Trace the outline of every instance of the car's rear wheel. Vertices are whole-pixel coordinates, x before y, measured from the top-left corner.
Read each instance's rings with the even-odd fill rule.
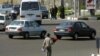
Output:
[[[75,40],[78,38],[78,34],[76,32],[73,37],[74,41]]]
[[[26,33],[23,35],[24,39],[30,38],[29,37],[29,33]]]
[[[93,32],[92,34],[91,32],[90,39],[95,39],[95,35],[97,35]]]
[[[7,36],[11,39],[13,39],[13,35],[9,35]]]
[[[55,36],[59,39],[63,38],[61,36],[57,35]]]
[[[45,38],[46,31],[43,31],[42,33],[41,31],[40,38]]]

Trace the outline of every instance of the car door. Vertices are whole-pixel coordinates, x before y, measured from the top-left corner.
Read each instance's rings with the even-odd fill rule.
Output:
[[[34,35],[35,35],[34,33],[35,27],[34,29],[34,24],[33,26],[31,21],[27,21],[28,27],[28,31],[31,36]]]
[[[25,24],[25,31],[29,32],[29,34],[30,36],[32,32],[31,31],[31,27],[29,21],[26,21]]]
[[[41,30],[37,23],[33,21],[31,21],[30,24],[31,28],[30,26],[31,34],[32,36],[36,36],[40,34],[40,30]]]
[[[86,23],[82,22],[81,23],[81,32],[83,36],[85,36],[89,35],[90,32],[88,31],[90,31],[89,28],[89,27]]]
[[[78,35],[82,35],[82,31],[81,33],[82,29],[81,31],[81,26],[80,22],[75,22],[74,27],[75,34],[76,33],[78,33]]]

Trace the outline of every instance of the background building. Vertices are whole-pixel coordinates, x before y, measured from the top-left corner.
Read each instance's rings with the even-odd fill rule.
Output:
[[[19,4],[21,0],[0,0],[0,4],[7,3]]]
[[[61,0],[38,0],[47,7],[48,7],[48,8],[53,6],[55,3],[56,6],[60,6],[61,4]],[[19,4],[21,0],[0,0],[0,4],[2,4],[6,2],[15,4]],[[64,3],[65,7],[68,6],[73,7],[74,6],[74,2],[73,1],[75,0],[64,0]],[[97,5],[97,9],[100,9],[100,0],[95,0],[97,1],[96,5],[97,3],[96,7]],[[86,3],[84,2],[87,0],[80,0],[80,4],[84,6],[85,6]],[[77,1],[78,0],[76,0],[76,1]]]

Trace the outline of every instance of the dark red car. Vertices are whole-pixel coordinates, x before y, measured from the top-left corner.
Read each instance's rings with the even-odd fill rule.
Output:
[[[73,39],[77,39],[79,37],[83,37],[87,36],[91,39],[94,39],[96,35],[96,30],[93,28],[92,28],[84,22],[80,21],[65,21],[67,22],[62,22],[57,26],[56,27],[54,33],[56,36],[56,37],[60,39],[64,36],[69,36],[73,38]]]

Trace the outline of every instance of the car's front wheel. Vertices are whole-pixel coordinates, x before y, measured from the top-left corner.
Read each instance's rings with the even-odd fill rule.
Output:
[[[93,32],[92,34],[91,32],[90,39],[95,39],[95,35],[97,35]]]
[[[40,38],[45,38],[46,31],[43,31],[42,33],[41,31]]]
[[[75,40],[78,38],[78,34],[76,32],[73,37],[74,41]]]
[[[13,39],[13,35],[9,35],[7,36],[11,39]]]
[[[26,33],[23,35],[24,39],[30,38],[29,37],[29,33]]]

